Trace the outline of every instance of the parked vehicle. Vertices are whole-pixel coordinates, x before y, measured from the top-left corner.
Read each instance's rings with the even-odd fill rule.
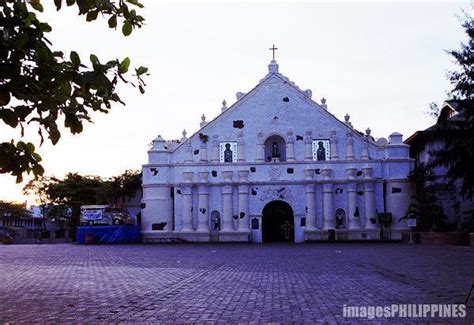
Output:
[[[82,226],[87,225],[91,226],[96,225],[118,225],[133,224],[133,220],[127,210],[123,208],[113,207],[106,205],[88,205],[86,206],[81,206],[81,213],[80,222]]]

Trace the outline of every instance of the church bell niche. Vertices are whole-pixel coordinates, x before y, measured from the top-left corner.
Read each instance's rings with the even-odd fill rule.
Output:
[[[264,146],[265,158],[265,162],[282,162],[286,161],[286,142],[282,136],[276,135],[272,135],[266,139]]]

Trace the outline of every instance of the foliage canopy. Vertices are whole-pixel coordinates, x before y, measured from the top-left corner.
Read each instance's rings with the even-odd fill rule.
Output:
[[[36,126],[42,144],[46,136],[55,145],[61,137],[60,122],[73,134],[82,133],[84,122],[90,122],[92,111],[107,113],[115,102],[124,104],[116,90],[118,84],[122,83],[131,84],[143,93],[145,84],[142,78],[149,70],[145,67],[139,67],[129,72],[130,58],[101,61],[96,55],[91,54],[88,61],[81,58],[76,51],[72,51],[67,55],[61,51],[53,50],[51,42],[45,36],[53,30],[48,23],[39,20],[35,12],[44,12],[40,0],[18,1],[0,0],[0,121],[13,128],[19,128],[23,138],[25,126],[32,124]],[[109,27],[115,29],[121,24],[121,30],[124,36],[130,35],[134,28],[142,27],[144,20],[132,7],[144,8],[138,0],[53,0],[58,12],[64,5],[77,7],[80,15],[85,17],[85,21],[94,21],[100,13],[107,21]],[[32,143],[13,140],[0,143],[0,174],[10,174],[16,177],[17,182],[21,182],[25,173],[32,173],[37,177],[45,172],[41,164],[41,157]],[[134,83],[127,80],[130,76],[134,78]]]
[[[431,167],[440,166],[448,167],[447,176],[452,184],[457,181],[461,181],[461,192],[465,197],[472,198],[474,194],[474,168],[472,167],[474,163],[474,21],[472,17],[466,14],[462,25],[468,37],[467,43],[461,43],[461,49],[448,51],[449,54],[454,58],[458,68],[458,71],[452,71],[449,75],[449,79],[453,87],[450,93],[452,102],[456,103],[458,114],[452,118],[440,119],[437,125],[437,131],[441,135],[445,142],[444,148],[433,152],[434,160],[430,163]]]

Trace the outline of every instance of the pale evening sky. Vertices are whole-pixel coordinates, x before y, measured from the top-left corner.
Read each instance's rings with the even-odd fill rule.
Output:
[[[303,89],[312,89],[314,101],[325,96],[330,111],[340,119],[348,112],[355,129],[364,130],[370,126],[375,137],[386,137],[393,131],[401,132],[406,137],[431,125],[433,121],[427,113],[430,102],[443,102],[450,87],[445,75],[453,66],[452,59],[443,50],[458,48],[465,36],[456,14],[472,10],[470,1],[418,2],[359,2],[353,1],[339,2],[313,1],[300,2],[268,1],[246,2],[229,1],[211,2],[156,1],[142,0],[146,7],[141,12],[146,19],[146,26],[126,38],[118,31],[109,30],[105,19],[87,23],[76,15],[76,7],[56,12],[49,1],[44,1],[46,18],[54,28],[48,36],[55,50],[77,50],[84,60],[93,52],[103,61],[130,56],[133,66],[144,65],[150,69],[151,76],[147,77],[148,86],[144,95],[131,88],[123,88],[121,97],[127,102],[126,106],[116,105],[109,114],[94,114],[95,123],[86,125],[83,133],[74,137],[64,132],[58,145],[45,144],[39,149],[47,175],[63,176],[67,172],[105,176],[117,175],[130,168],[137,169],[147,162],[148,143],[160,133],[165,139],[180,138],[183,128],[190,134],[197,131],[202,113],[210,120],[219,114],[222,100],[226,99],[229,107],[235,102],[235,92],[248,92],[266,75],[272,52],[268,50],[274,42],[279,49],[276,54],[281,72]],[[21,191],[24,184],[16,185],[13,177],[2,175],[0,179],[0,200],[25,201]],[[19,131],[1,125],[0,142],[19,137]],[[39,144],[36,129],[30,128],[24,139]]]

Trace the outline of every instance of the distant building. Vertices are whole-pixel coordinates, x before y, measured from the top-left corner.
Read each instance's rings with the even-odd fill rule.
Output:
[[[19,215],[6,211],[2,212],[0,216],[0,227],[6,230],[14,235],[14,243],[35,243],[39,241],[47,243],[60,242],[66,241],[67,233],[67,229],[66,222],[62,222],[45,218],[42,214],[40,206],[31,206],[24,215]],[[26,202],[23,207],[26,209]]]
[[[300,242],[318,240],[355,240],[400,239],[402,231],[408,230],[405,220],[398,220],[406,214],[412,194],[412,186],[407,177],[413,167],[413,160],[409,156],[409,146],[403,143],[401,133],[392,133],[388,140],[381,138],[376,141],[368,128],[365,134],[354,129],[347,114],[341,122],[328,109],[326,99],[315,101],[311,90],[302,90],[296,84],[280,73],[277,62],[273,59],[268,67],[268,73],[249,93],[236,93],[237,101],[229,107],[224,100],[220,114],[209,123],[203,115],[198,131],[188,137],[186,131],[180,140],[166,141],[159,135],[148,152],[148,163],[143,166],[143,181],[142,238],[147,242],[175,239],[206,242],[211,241],[269,242],[274,241]]]
[[[444,140],[442,135],[439,131],[439,124],[448,119],[455,119],[460,117],[457,108],[457,103],[454,101],[445,101],[441,108],[437,123],[424,130],[415,132],[404,142],[410,146],[410,157],[414,158],[416,166],[429,163],[432,159],[431,152],[444,148]],[[457,222],[469,217],[474,213],[474,205],[472,200],[465,199],[461,196],[458,184],[450,186],[446,177],[447,168],[442,166],[434,168],[433,172],[436,179],[429,184],[435,191],[438,202],[441,206],[449,221],[453,222]]]

